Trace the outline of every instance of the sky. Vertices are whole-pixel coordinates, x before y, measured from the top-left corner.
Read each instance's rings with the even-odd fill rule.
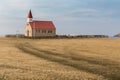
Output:
[[[57,34],[62,35],[66,34],[77,35],[108,35],[112,36],[118,33],[120,33],[120,0],[1,0],[0,7],[0,35],[13,34],[19,33],[22,34],[24,33],[24,30],[27,18],[28,13],[31,8],[32,12],[32,13],[35,20],[42,20],[53,21],[56,27],[56,30]]]

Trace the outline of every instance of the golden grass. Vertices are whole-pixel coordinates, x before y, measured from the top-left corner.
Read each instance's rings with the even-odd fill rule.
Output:
[[[49,39],[35,40],[29,39],[9,38],[0,38],[0,80],[49,80],[119,80],[120,78],[120,39],[71,39]]]

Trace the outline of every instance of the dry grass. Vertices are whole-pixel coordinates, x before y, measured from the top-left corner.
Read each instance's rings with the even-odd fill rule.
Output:
[[[120,80],[120,39],[46,39],[38,40],[22,39],[4,38],[0,38],[0,65],[0,80]]]

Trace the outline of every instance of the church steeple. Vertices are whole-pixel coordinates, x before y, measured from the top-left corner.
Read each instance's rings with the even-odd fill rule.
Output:
[[[32,22],[33,20],[32,21],[33,18],[31,10],[30,10],[27,17],[27,22]]]

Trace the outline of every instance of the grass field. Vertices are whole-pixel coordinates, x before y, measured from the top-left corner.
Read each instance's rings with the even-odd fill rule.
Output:
[[[120,80],[120,39],[104,39],[100,38],[96,39],[87,39],[89,38],[83,39],[40,39],[42,40],[36,39],[37,40],[29,39],[9,38],[0,38],[0,80]]]

